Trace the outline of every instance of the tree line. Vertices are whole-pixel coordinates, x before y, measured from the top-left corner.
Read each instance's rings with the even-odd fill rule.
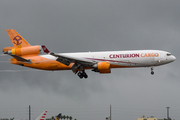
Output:
[[[73,116],[72,118],[72,116],[65,115],[61,115],[61,113],[55,117],[53,116],[50,118],[46,118],[46,120],[73,120]],[[76,119],[74,119],[74,120],[78,120]]]

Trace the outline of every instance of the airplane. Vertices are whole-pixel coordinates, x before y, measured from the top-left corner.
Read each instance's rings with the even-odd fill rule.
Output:
[[[45,120],[45,117],[47,113],[47,111],[45,111],[35,120]]]
[[[60,112],[55,118],[55,120],[59,120],[62,116]]]
[[[127,68],[146,67],[150,67],[151,69],[151,73],[153,76],[154,72],[154,67],[162,65],[173,62],[176,58],[175,56],[174,56],[169,52],[164,51],[160,50],[140,50],[118,51],[90,52],[68,53],[57,53],[51,52],[47,49],[45,45],[38,45],[32,46],[17,32],[13,29],[6,29],[7,32],[13,45],[12,47],[7,47],[3,48],[4,55],[5,54],[7,54],[13,57],[10,61],[12,65],[13,64],[19,65],[23,66],[37,69],[53,71],[62,70],[71,70],[81,78],[88,78],[88,76],[85,71],[86,69],[90,69],[95,72],[99,72],[101,74],[106,74],[111,73],[111,69],[114,68]]]

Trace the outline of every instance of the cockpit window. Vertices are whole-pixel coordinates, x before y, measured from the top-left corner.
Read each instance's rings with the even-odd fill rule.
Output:
[[[171,56],[171,54],[169,53],[167,53],[167,56]]]

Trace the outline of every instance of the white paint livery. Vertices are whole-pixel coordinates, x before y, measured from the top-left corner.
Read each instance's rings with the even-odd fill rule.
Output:
[[[82,60],[89,62],[103,62],[105,61],[111,63],[109,64],[120,65],[126,67],[126,66],[139,67],[146,67],[157,66],[165,64],[172,62],[177,58],[170,53],[165,51],[157,50],[135,50],[133,51],[115,51],[97,52],[90,52],[72,53],[56,53],[57,56],[63,56],[69,58],[71,58],[75,60],[77,59]],[[115,57],[110,57],[110,55],[127,55],[129,54],[139,54],[139,57],[128,57],[126,56],[121,58]],[[141,57],[141,54],[145,54],[146,53],[156,53],[160,54],[156,57],[157,56],[151,57],[153,56],[145,57]],[[55,60],[59,57],[57,57],[50,55],[41,55],[42,57],[53,60]]]
[[[71,70],[81,78],[87,78],[88,76],[85,71],[86,69],[90,69],[95,72],[104,73],[111,73],[111,69],[114,68],[122,68],[143,67],[151,67],[151,73],[153,76],[154,72],[153,70],[154,66],[158,66],[166,64],[174,61],[177,58],[168,52],[159,50],[142,50],[120,51],[114,51],[96,52],[92,52],[70,53],[54,53],[49,51],[44,45],[39,46],[41,45],[32,46],[18,33],[13,29],[9,29],[7,30],[6,30],[14,46],[12,47],[7,47],[3,48],[4,55],[5,54],[7,54],[12,56],[11,63],[13,64],[34,68],[44,70],[52,70],[50,71],[59,70]],[[42,53],[47,53],[43,56]]]
[[[91,52],[71,53],[52,53],[48,52],[49,55],[43,55],[41,56],[52,60],[56,60],[63,63],[63,62],[67,60],[62,61],[64,60],[62,59],[66,59],[70,61],[70,63],[77,63],[81,65],[76,68],[78,68],[82,67],[82,68],[78,74],[78,75],[81,79],[83,77],[87,78],[87,76],[85,72],[84,67],[90,67],[95,68],[91,71],[93,71],[102,73],[97,69],[98,67],[98,63],[104,62],[108,62],[109,63],[109,67],[108,69],[110,70],[110,68],[121,68],[140,67],[151,67],[151,74],[153,75],[154,73],[153,68],[154,70],[154,66],[158,66],[166,64],[172,62],[177,58],[170,53],[165,51],[157,50],[132,50],[130,51],[116,51],[96,52]],[[107,72],[101,72],[104,73],[110,73],[110,71]],[[74,70],[72,69],[74,73],[77,69]],[[61,60],[57,60],[60,58],[61,58]],[[85,74],[84,76],[81,74]]]
[[[45,111],[35,120],[45,120],[45,117],[47,113],[47,111]]]

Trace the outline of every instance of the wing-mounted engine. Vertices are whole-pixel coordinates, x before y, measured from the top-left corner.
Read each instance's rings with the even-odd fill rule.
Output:
[[[100,73],[111,73],[110,67],[110,63],[108,62],[100,62],[98,63],[93,66],[95,68],[91,71],[99,72]]]
[[[42,47],[38,45],[37,46],[33,46],[18,48],[6,49],[5,47],[3,50],[4,54],[16,55],[19,56],[30,55],[35,54],[33,55],[40,54],[42,50]]]

